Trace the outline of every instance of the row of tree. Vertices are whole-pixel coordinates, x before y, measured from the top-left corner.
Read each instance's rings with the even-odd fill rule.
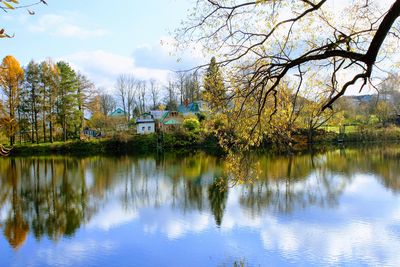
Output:
[[[94,84],[84,75],[74,70],[67,62],[61,61],[56,63],[51,60],[40,62],[31,61],[24,69],[13,56],[7,56],[3,59],[0,69],[0,86],[2,90],[2,101],[0,101],[0,129],[8,136],[11,146],[18,141],[22,143],[28,141],[34,143],[49,142],[79,138],[83,128],[87,126],[85,115],[92,118],[91,121],[94,127],[99,128],[106,125],[110,115],[118,106],[122,108],[125,114],[124,123],[128,123],[134,118],[151,109],[162,109],[175,110],[186,101],[192,102],[203,98],[200,88],[199,75],[192,73],[176,73],[170,80],[167,86],[162,86],[155,80],[146,81],[137,79],[132,75],[121,75],[116,79],[114,94],[106,93],[104,89],[96,89]]]
[[[89,92],[93,88],[93,84],[83,75],[74,71],[68,63],[62,61],[54,63],[50,60],[39,63],[31,61],[24,70],[13,56],[7,56],[3,59],[0,69],[0,86],[5,96],[2,112],[2,121],[1,125],[6,132],[12,146],[15,142],[16,133],[19,132],[20,142],[27,137],[33,143],[39,143],[39,128],[41,128],[43,141],[48,141],[53,142],[55,136],[56,126],[61,128],[61,136],[64,141],[71,137],[78,136],[83,126],[84,118],[84,107],[87,103]]]

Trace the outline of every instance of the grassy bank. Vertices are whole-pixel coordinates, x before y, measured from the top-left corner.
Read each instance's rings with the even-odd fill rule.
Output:
[[[216,138],[211,136],[207,136],[197,133],[192,133],[179,132],[171,134],[165,134],[161,137],[154,134],[148,135],[128,135],[123,133],[115,134],[112,138],[104,139],[94,139],[87,141],[76,141],[36,144],[17,144],[14,148],[11,155],[16,156],[47,155],[55,154],[66,155],[82,155],[105,154],[111,155],[126,154],[142,154],[169,151],[201,149],[213,152],[219,152],[221,151]],[[354,131],[348,132],[341,134],[335,132],[319,131],[314,136],[314,145],[319,146],[328,145],[333,145],[339,143],[356,143],[377,142],[400,141],[400,128],[392,126],[384,128],[361,127]],[[303,135],[299,135],[295,137],[296,143],[293,149],[298,150],[306,150],[311,147],[307,143],[307,137]],[[265,147],[271,151],[270,144]]]
[[[148,135],[127,135],[122,133],[114,135],[112,138],[104,139],[94,139],[86,141],[74,141],[36,144],[17,144],[12,151],[12,156],[51,155],[49,154],[72,155],[114,154],[140,154],[153,153],[159,151],[168,151],[185,150],[201,148],[214,151],[219,149],[215,138],[209,136],[203,137],[198,134],[186,133],[164,134],[161,138],[154,134]]]

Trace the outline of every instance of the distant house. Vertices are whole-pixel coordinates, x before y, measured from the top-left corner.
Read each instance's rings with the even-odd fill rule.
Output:
[[[126,116],[126,112],[122,111],[124,110],[120,108],[118,108],[112,112],[109,116],[112,117],[123,117],[121,116],[125,117]]]
[[[126,120],[127,114],[127,113],[122,110],[124,109],[118,108],[115,110],[109,115],[110,119],[112,119],[115,129],[119,131],[124,131],[128,130],[128,124]]]
[[[153,116],[154,120],[161,120],[166,113],[170,111],[166,110],[151,110],[150,113]]]
[[[86,127],[83,131],[83,134],[87,137],[101,137],[101,132],[97,130],[92,129],[87,127],[87,129]]]
[[[149,113],[144,113],[138,118],[136,120],[137,133],[140,134],[147,134],[154,133],[155,131],[155,121],[153,117],[154,116]]]
[[[167,132],[175,130],[181,127],[182,124],[184,119],[183,115],[176,111],[169,111],[165,113],[160,121],[160,130]]]
[[[372,95],[368,94],[370,95],[357,95],[345,96],[342,98],[349,100],[352,105],[357,106],[361,105],[362,104],[367,104],[374,100],[376,96],[377,95]]]
[[[201,112],[205,112],[208,111],[208,106],[206,102],[204,101],[196,101],[189,103],[186,99],[185,103],[181,104],[178,108],[178,112],[182,114],[182,115],[186,117],[186,116],[195,115]]]

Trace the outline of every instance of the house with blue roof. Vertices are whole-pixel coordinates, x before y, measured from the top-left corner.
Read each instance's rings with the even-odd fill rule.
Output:
[[[183,122],[184,118],[182,114],[176,111],[167,111],[163,116],[160,121],[160,125],[159,123],[160,130],[166,132],[173,131],[180,128]]]
[[[194,101],[190,103],[187,102],[189,101],[185,101],[185,103],[184,103],[179,106],[177,111],[186,117],[186,116],[195,115],[201,112],[206,112],[208,109],[207,103],[203,101]]]
[[[112,112],[109,116],[112,117],[126,117],[127,113],[125,112],[124,111],[122,108],[118,108]]]

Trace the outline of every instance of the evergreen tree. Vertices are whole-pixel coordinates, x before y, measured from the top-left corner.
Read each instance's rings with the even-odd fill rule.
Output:
[[[60,82],[60,72],[57,65],[49,60],[41,63],[40,67],[42,88],[42,93],[44,98],[43,103],[43,124],[44,140],[46,143],[46,122],[48,123],[49,129],[49,137],[51,144],[54,140],[53,130],[54,128],[54,120],[57,110],[56,102],[56,98],[58,93],[58,89]]]
[[[62,61],[57,63],[57,68],[58,66],[60,72],[60,76],[57,99],[56,98],[57,115],[57,119],[61,126],[63,131],[62,136],[63,141],[67,141],[69,134],[74,133],[76,129],[71,128],[77,125],[79,120],[78,97],[78,85],[77,76],[75,72],[68,63]]]
[[[38,116],[40,109],[41,102],[40,81],[40,72],[39,65],[32,60],[28,65],[26,70],[26,74],[24,90],[25,90],[28,96],[28,108],[30,116],[31,125],[32,129],[31,142],[34,143],[34,142],[39,143],[38,122]]]
[[[94,89],[94,84],[84,75],[78,72],[77,79],[78,84],[77,89],[77,90],[78,111],[76,113],[78,117],[78,123],[75,128],[76,128],[76,134],[80,133],[83,129],[84,125],[84,115],[85,109],[89,108],[91,101],[91,96],[93,87]]]
[[[222,75],[218,65],[215,58],[216,57],[212,57],[208,68],[205,74],[204,79],[204,90],[205,88],[204,96],[204,100],[209,102],[212,108],[217,109],[221,109],[226,107],[227,101],[227,96]]]

